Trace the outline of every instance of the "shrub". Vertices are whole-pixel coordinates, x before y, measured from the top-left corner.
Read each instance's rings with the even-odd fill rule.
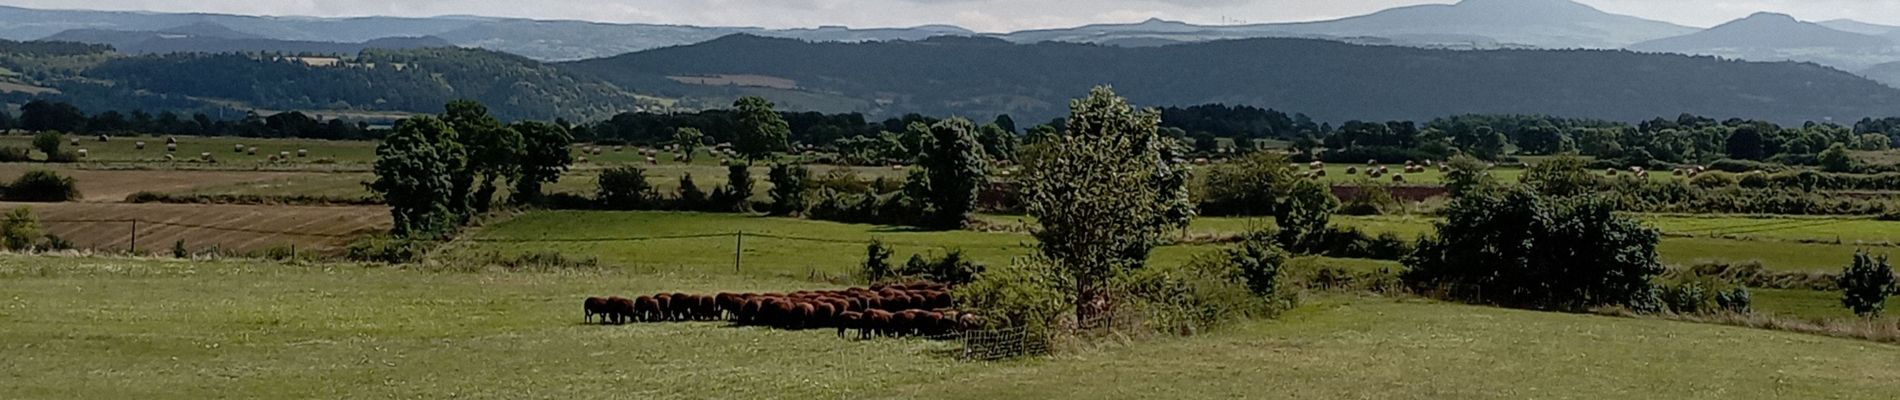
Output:
[[[1838,285],[1843,292],[1842,304],[1858,315],[1870,318],[1879,316],[1883,311],[1887,297],[1900,291],[1900,287],[1896,287],[1896,280],[1887,256],[1874,257],[1865,250],[1856,252],[1852,263],[1844,268],[1838,279]]]
[[[640,210],[653,208],[656,195],[644,176],[644,170],[637,166],[628,166],[613,167],[602,171],[599,176],[596,200],[603,208],[618,210]]]
[[[1463,294],[1483,296],[1477,300],[1522,307],[1578,310],[1596,306],[1621,305],[1643,310],[1654,310],[1652,277],[1664,272],[1655,250],[1661,234],[1631,218],[1615,214],[1611,203],[1592,196],[1548,199],[1531,190],[1520,188],[1502,193],[1474,193],[1458,197],[1446,210],[1446,220],[1437,224],[1435,237],[1421,240],[1416,251],[1404,259],[1406,282],[1421,291],[1453,290]]]
[[[752,212],[750,201],[753,191],[754,182],[751,177],[748,169],[743,165],[730,165],[728,169],[728,182],[726,186],[716,189],[712,197],[713,202],[726,211],[743,212]]]
[[[1237,248],[1225,250],[1223,254],[1229,263],[1235,267],[1235,273],[1250,291],[1262,298],[1270,299],[1276,295],[1275,289],[1279,283],[1279,277],[1290,255],[1272,242],[1273,234],[1265,232],[1255,232],[1249,234]]]
[[[6,188],[4,199],[11,201],[40,202],[62,202],[76,199],[80,197],[75,180],[69,177],[64,177],[54,172],[47,170],[32,170],[23,175]]]
[[[53,163],[74,163],[80,160],[78,153],[74,151],[61,151],[49,155],[47,161]]]
[[[1243,317],[1269,312],[1268,298],[1262,297],[1249,287],[1251,283],[1238,278],[1244,274],[1230,254],[1214,255],[1210,254],[1198,257],[1186,264],[1178,266],[1158,266],[1135,271],[1125,276],[1119,285],[1133,301],[1134,308],[1141,313],[1147,328],[1160,332],[1181,335],[1192,335],[1223,323]],[[1271,288],[1267,293],[1276,293]],[[1277,265],[1272,269],[1277,273]]]
[[[889,258],[892,254],[891,250],[878,240],[874,240],[867,244],[866,258],[861,265],[861,270],[868,282],[873,284],[886,280],[894,275],[893,266],[889,264]]]
[[[768,173],[768,180],[773,186],[769,192],[772,202],[769,212],[773,215],[790,216],[801,215],[806,211],[808,204],[806,190],[811,177],[810,170],[805,166],[793,164],[775,164]]]
[[[976,280],[986,270],[985,266],[967,259],[960,250],[951,250],[941,257],[927,257],[923,255],[913,255],[899,271],[902,276],[919,278],[954,286],[967,284]]]
[[[1706,189],[1715,188],[1724,188],[1738,185],[1738,180],[1733,174],[1729,173],[1716,171],[1712,172],[1702,173],[1694,177],[1689,180],[1693,186]],[[1760,175],[1757,173],[1750,173],[1746,175]]]
[[[699,188],[693,179],[690,173],[681,175],[675,194],[675,208],[688,211],[701,211],[709,209],[707,194]]]
[[[1752,312],[1752,296],[1746,287],[1739,286],[1729,291],[1718,293],[1716,299],[1717,305],[1726,311],[1741,314],[1747,314]]]
[[[29,149],[13,146],[0,146],[0,162],[26,162],[31,161],[30,153]]]
[[[1061,287],[1059,273],[1047,262],[1035,258],[1006,267],[988,271],[969,284],[952,289],[961,308],[986,317],[986,322],[992,326],[1027,327],[1031,334],[1039,337],[1046,334],[1048,328],[1064,316],[1071,307],[1072,295]]]
[[[32,144],[34,148],[46,154],[50,157],[56,154],[60,153],[60,148],[62,144],[62,138],[60,134],[56,132],[43,132],[34,136],[32,140]]]
[[[1286,184],[1295,181],[1296,174],[1284,155],[1268,152],[1255,152],[1232,162],[1208,167],[1205,173],[1199,174],[1196,187],[1199,209],[1204,215],[1217,216],[1258,216],[1273,215],[1283,194],[1291,187]]]
[[[182,259],[189,258],[191,254],[186,246],[184,241],[181,239],[176,241],[175,242],[172,251],[172,257]]]
[[[1724,159],[1709,163],[1708,169],[1723,171],[1733,173],[1742,173],[1754,171],[1764,171],[1771,172],[1778,171],[1782,169],[1780,165],[1748,160]]]
[[[346,258],[355,261],[397,264],[417,261],[435,242],[420,239],[400,238],[379,235],[359,239],[351,243],[346,249]]]
[[[4,221],[0,221],[0,244],[9,250],[20,251],[29,251],[33,249],[36,240],[41,237],[39,222],[29,207],[17,207],[6,214]]]
[[[60,236],[52,234],[46,234],[39,248],[46,251],[57,251],[70,250],[75,248],[74,243]]]
[[[1699,281],[1692,280],[1664,288],[1662,292],[1662,299],[1665,305],[1673,312],[1680,314],[1694,314],[1710,309],[1714,302],[1713,292],[1706,287]]]

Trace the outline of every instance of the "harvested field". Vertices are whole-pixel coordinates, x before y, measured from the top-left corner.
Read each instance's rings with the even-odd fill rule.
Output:
[[[100,143],[95,135],[66,135],[66,139],[78,138],[80,143],[62,142],[62,150],[86,149],[89,153],[81,162],[195,165],[228,167],[232,166],[255,167],[261,165],[286,166],[310,165],[319,166],[339,164],[367,164],[374,160],[375,141],[337,141],[313,139],[268,139],[262,138],[177,136],[177,151],[167,152],[167,136],[116,136]],[[0,136],[0,145],[31,148],[31,136]],[[218,162],[214,164],[198,161],[202,153],[208,153]],[[289,159],[271,163],[270,158],[288,153]],[[169,162],[164,158],[168,153],[176,159]],[[299,150],[307,150],[304,157],[297,156]],[[234,151],[239,145],[244,146],[244,151]],[[255,153],[248,152],[251,146],[259,150]],[[137,142],[145,142],[145,148],[139,148]]]
[[[0,165],[0,181],[10,182],[29,171],[39,169],[47,169],[76,179],[84,202],[119,202],[131,194],[142,191],[161,192],[190,192],[194,189],[251,182],[282,180],[299,180],[326,175],[318,173],[235,171],[177,171],[155,170],[98,170],[76,169],[69,166],[9,163]]]
[[[299,251],[333,252],[340,249],[356,237],[388,229],[391,225],[388,209],[380,207],[326,207],[156,204],[46,203],[0,203],[6,209],[23,206],[30,207],[41,220],[44,232],[72,241],[77,248],[116,251],[131,249],[135,218],[138,252],[169,254],[173,245],[181,239],[192,252],[215,247],[224,252],[249,253],[280,246],[294,246]]]

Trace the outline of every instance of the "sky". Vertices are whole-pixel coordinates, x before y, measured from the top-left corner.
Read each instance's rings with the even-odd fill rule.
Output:
[[[1261,23],[1321,20],[1365,14],[1396,6],[1454,2],[1450,0],[85,0],[0,0],[0,4],[36,8],[157,11],[162,12],[206,12],[253,15],[344,16],[415,16],[468,15],[622,22],[784,28],[841,25],[856,27],[884,27],[949,24],[987,32],[1075,26],[1092,23],[1124,23],[1159,18],[1205,24]],[[1845,18],[1900,26],[1900,0],[1577,0],[1606,11],[1700,27],[1712,26],[1760,11],[1784,12],[1809,21]]]

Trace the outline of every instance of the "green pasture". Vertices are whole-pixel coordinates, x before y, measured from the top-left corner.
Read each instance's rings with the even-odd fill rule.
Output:
[[[219,164],[255,165],[269,163],[269,158],[287,151],[290,155],[289,161],[277,163],[289,165],[321,163],[344,164],[367,164],[374,161],[376,141],[337,141],[314,139],[274,139],[258,138],[178,136],[178,151],[168,153],[166,149],[167,136],[150,136],[144,135],[111,137],[107,142],[99,142],[96,135],[70,135],[63,135],[62,150],[87,149],[89,154],[81,161],[105,163],[172,163],[165,160],[167,154],[173,155],[176,163],[189,163],[200,158],[201,153],[210,153]],[[0,136],[0,145],[32,149],[32,135]],[[299,149],[308,150],[308,157],[296,157]],[[245,152],[234,151],[234,146],[245,145]],[[259,148],[255,155],[248,153],[249,146]],[[137,149],[137,141],[147,144],[143,150]],[[73,138],[81,139],[77,145],[70,143]]]
[[[1775,289],[1750,289],[1752,304],[1755,312],[1776,314],[1810,320],[1850,319],[1857,318],[1851,311],[1842,305],[1842,292]],[[1900,309],[1900,294],[1889,299],[1887,303],[1890,311],[1880,317],[1885,320],[1895,320],[1900,318],[1893,310]]]
[[[785,331],[702,322],[602,326],[582,324],[578,302],[585,296],[673,291],[696,292],[805,289],[821,286],[804,281],[718,273],[649,273],[618,269],[540,273],[440,272],[387,267],[40,257],[0,255],[0,385],[0,399],[123,398],[160,399],[241,398],[658,398],[993,398],[997,399],[1200,398],[1457,398],[1886,399],[1900,392],[1900,346],[1781,332],[1656,320],[1521,311],[1410,300],[1319,296],[1277,320],[1241,321],[1198,337],[1162,338],[1070,351],[1051,357],[992,362],[961,362],[940,354],[951,344],[912,339],[844,340],[827,330]]]

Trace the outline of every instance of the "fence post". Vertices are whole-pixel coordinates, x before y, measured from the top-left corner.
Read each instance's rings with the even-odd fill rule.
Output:
[[[133,256],[137,256],[137,247],[136,247],[138,228],[138,219],[135,218],[131,220],[130,254]]]
[[[741,272],[741,257],[743,249],[743,230],[737,232],[735,244],[734,263],[735,274]]]

